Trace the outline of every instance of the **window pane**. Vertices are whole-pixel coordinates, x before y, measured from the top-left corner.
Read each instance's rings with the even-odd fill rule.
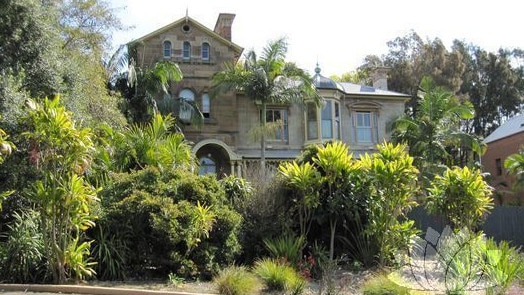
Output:
[[[206,93],[204,93],[202,97],[202,113],[204,116],[204,118],[209,118],[210,116],[210,98],[208,94]]]
[[[324,139],[329,138],[333,138],[333,109],[332,104],[333,106],[333,101],[327,101],[326,104],[322,110],[321,115],[322,120],[321,124],[322,132],[322,138]]]
[[[202,54],[201,58],[204,60],[209,60],[209,48],[210,48],[208,43],[203,43],[202,46]]]
[[[278,122],[281,124],[280,127],[275,130],[275,134],[273,138],[272,139],[284,140],[287,141],[288,139],[288,127],[287,110],[283,109],[279,109],[277,110],[267,110],[266,113],[266,121],[267,123],[274,122]]]
[[[337,102],[334,103],[335,107],[335,117],[334,134],[334,138],[338,139],[342,138],[340,136],[340,122],[339,103]]]
[[[367,128],[358,128],[357,131],[357,138],[358,142],[372,142],[371,137],[371,130]]]
[[[191,50],[191,46],[189,42],[184,42],[183,45],[183,57],[184,59],[188,59],[190,58]]]
[[[214,175],[216,172],[216,164],[211,158],[207,157],[202,157],[200,160],[199,174],[201,175],[213,173]]]
[[[191,101],[194,101],[195,94],[189,89],[184,89],[180,91],[179,96],[179,97],[184,98]]]
[[[165,41],[163,44],[163,49],[164,51],[163,56],[167,58],[170,57],[171,57],[171,42],[169,41]]]
[[[357,142],[370,143],[374,142],[374,141],[378,137],[373,135],[376,130],[372,123],[372,112],[356,112],[356,124],[355,128],[356,138]]]
[[[314,139],[318,139],[318,127],[317,110],[316,106],[312,104],[308,104],[307,108],[307,127],[306,125],[307,131],[307,135],[309,140]]]

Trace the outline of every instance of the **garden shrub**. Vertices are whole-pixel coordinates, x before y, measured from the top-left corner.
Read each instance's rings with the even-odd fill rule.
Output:
[[[44,246],[42,234],[39,225],[39,214],[35,211],[30,210],[28,211],[22,211],[13,214],[14,220],[7,226],[9,230],[8,233],[3,233],[2,236],[6,237],[5,242],[0,242],[0,280],[5,282],[16,283],[20,283],[41,282],[45,280],[46,267],[46,261],[44,255]]]
[[[429,193],[427,197],[426,208],[429,213],[441,215],[449,222],[451,226],[459,229],[466,227],[471,230],[475,230],[494,206],[492,197],[492,189],[484,179],[483,175],[479,169],[474,169],[455,167],[456,168],[446,170],[443,175],[437,175],[431,183],[431,187],[428,189]]]
[[[230,266],[220,271],[217,276],[214,277],[213,281],[217,289],[220,294],[229,295],[234,295],[255,294],[259,293],[259,291],[261,284],[258,278],[252,273],[248,271],[245,267],[241,266]]]
[[[270,238],[281,236],[284,232],[290,232],[294,224],[294,220],[289,217],[289,201],[283,181],[277,177],[273,177],[267,182],[255,181],[256,177],[253,177],[253,195],[246,202],[244,208],[241,212],[243,220],[240,237],[243,250],[240,261],[245,264],[251,264],[257,259],[268,254],[263,239]]]
[[[185,171],[162,171],[152,167],[127,174],[119,174],[114,177],[114,183],[102,191],[102,198],[107,197],[111,200],[103,211],[100,222],[105,231],[111,232],[122,239],[128,249],[125,256],[128,274],[135,276],[165,276],[170,272],[186,278],[204,277],[209,278],[223,266],[231,264],[240,251],[238,236],[242,219],[240,215],[226,205],[224,191],[216,179],[208,176],[204,177]],[[153,271],[145,274],[143,269]],[[206,220],[201,219],[204,213]]]
[[[264,258],[255,262],[254,271],[264,282],[269,291],[286,291],[286,293],[296,294],[300,294],[304,291],[307,281],[291,266],[285,262],[280,260]]]

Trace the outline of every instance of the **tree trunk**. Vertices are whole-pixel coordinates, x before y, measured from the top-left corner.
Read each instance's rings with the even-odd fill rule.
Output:
[[[330,231],[331,229],[330,238],[330,249],[329,253],[330,259],[332,262],[334,258],[334,249],[335,235],[337,223],[337,220],[332,218],[330,218]]]

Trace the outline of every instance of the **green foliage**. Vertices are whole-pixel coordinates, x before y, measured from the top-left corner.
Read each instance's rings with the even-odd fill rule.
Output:
[[[519,189],[524,187],[524,149],[520,149],[519,152],[508,156],[504,162],[504,166],[510,174],[514,175],[516,179],[513,189]]]
[[[296,236],[288,235],[286,236],[281,236],[274,239],[264,239],[264,243],[266,247],[269,251],[272,257],[276,259],[283,259],[288,262],[296,268],[302,259],[302,251],[306,245],[306,241],[304,236],[294,237]]]
[[[216,73],[213,77],[213,86],[211,90],[211,95],[214,96],[232,91],[243,92],[250,99],[261,102],[261,113],[266,114],[267,103],[285,103],[298,102],[302,103],[306,100],[314,100],[319,103],[320,98],[316,92],[311,78],[303,70],[299,69],[294,65],[290,66],[285,60],[288,47],[287,41],[283,37],[274,41],[269,42],[264,48],[259,59],[256,53],[252,50],[246,54],[243,65],[239,64],[225,64],[223,71]],[[260,140],[261,146],[261,167],[265,170],[265,133],[261,132]],[[266,126],[266,116],[260,116],[261,120],[260,125],[263,130]]]
[[[362,293],[365,295],[409,295],[413,293],[407,287],[401,286],[392,281],[388,276],[384,274],[379,274],[381,275],[373,276],[371,279],[367,280],[361,288]]]
[[[279,171],[283,176],[288,187],[295,192],[293,202],[295,204],[299,220],[300,232],[300,236],[307,236],[310,228],[314,209],[320,205],[320,197],[319,193],[320,183],[320,174],[313,165],[308,162],[299,165],[296,161],[291,162],[284,162],[279,165]]]
[[[89,255],[89,242],[83,240],[83,232],[93,226],[95,218],[90,208],[97,202],[97,191],[85,181],[82,175],[90,163],[93,146],[89,129],[77,129],[71,115],[60,103],[58,97],[53,100],[44,99],[42,105],[31,100],[27,101],[28,111],[27,121],[31,128],[25,135],[31,146],[31,159],[34,169],[40,173],[40,179],[36,180],[27,194],[39,213],[45,248],[45,256],[49,263],[50,270],[56,283],[62,283],[72,276],[80,279],[93,274],[92,265],[85,257]]]
[[[300,276],[294,268],[278,260],[266,258],[256,261],[254,267],[254,271],[264,282],[269,291],[285,291],[291,294],[302,294],[307,282],[305,279]]]
[[[487,240],[482,233],[473,233],[468,228],[463,228],[441,238],[437,245],[439,269],[442,269],[443,281],[446,294],[465,294],[467,291],[480,288],[487,289],[488,294],[504,294],[516,279],[520,279],[523,273],[524,268],[523,259],[518,248],[512,247],[504,240],[498,244],[491,238]]]
[[[119,232],[108,233],[102,226],[98,225],[94,230],[94,239],[92,251],[92,256],[97,263],[95,268],[97,275],[97,277],[103,280],[122,280],[125,278],[126,254],[130,252],[125,239],[119,236]]]
[[[409,152],[415,159],[415,165],[419,167],[424,177],[431,179],[437,170],[442,170],[441,166],[465,165],[472,164],[475,159],[474,155],[483,155],[484,148],[480,139],[463,131],[462,126],[463,120],[470,119],[474,116],[474,107],[468,102],[462,102],[449,91],[435,85],[434,81],[426,76],[420,83],[420,97],[414,114],[408,114],[394,122],[394,132],[392,136],[393,142],[405,143],[410,147]],[[466,150],[470,155],[466,154]]]
[[[45,268],[44,245],[43,237],[39,225],[39,214],[35,211],[22,211],[19,213],[14,212],[14,221],[8,226],[8,231],[0,236],[6,240],[0,243],[0,275],[3,281],[14,283],[42,282],[45,278]]]
[[[168,284],[175,286],[177,286],[177,287],[183,283],[184,283],[185,280],[177,275],[173,273],[169,273],[168,276]]]
[[[522,279],[524,274],[524,260],[518,248],[513,247],[506,241],[501,241],[498,245],[491,237],[483,244],[481,244],[482,268],[488,279],[493,287],[491,288],[499,294],[504,294],[509,288],[515,280]]]
[[[274,173],[272,177],[264,178],[260,175],[261,169],[258,163],[250,167],[257,172],[253,172],[248,169],[248,174],[250,171],[254,174],[249,179],[253,186],[253,195],[245,202],[245,209],[241,212],[243,220],[240,238],[243,249],[240,261],[245,264],[251,264],[258,258],[268,253],[263,241],[265,238],[278,236],[291,231],[291,228],[295,225],[289,217],[289,205],[284,182]],[[269,172],[268,168],[265,172]]]
[[[473,231],[493,207],[493,203],[491,187],[486,183],[479,169],[457,168],[452,169],[448,168],[442,176],[438,175],[432,181],[426,203],[426,209],[433,214],[439,214],[445,218],[456,228],[460,228],[465,227]]]
[[[366,154],[360,159],[364,172],[371,178],[371,193],[369,197],[368,208],[369,218],[366,229],[376,241],[379,249],[379,263],[384,264],[391,263],[394,251],[406,249],[417,231],[412,220],[408,220],[406,215],[416,203],[414,197],[418,190],[417,181],[418,170],[413,165],[413,158],[407,154],[405,145],[395,145],[387,143],[378,146],[378,152],[372,155]]]
[[[258,294],[260,287],[261,283],[257,277],[250,272],[243,266],[228,266],[220,271],[213,279],[214,284],[216,285],[217,290],[220,294],[229,295]]]
[[[231,174],[224,177],[219,181],[225,191],[226,196],[229,201],[230,205],[238,212],[243,212],[247,203],[253,194],[253,188],[251,184],[243,178],[237,177]]]
[[[125,273],[129,275],[138,275],[145,268],[156,269],[149,276],[165,276],[171,272],[184,278],[209,277],[224,265],[231,264],[240,251],[238,239],[241,221],[241,216],[228,207],[224,191],[220,184],[215,178],[207,176],[198,176],[190,172],[182,170],[161,171],[152,167],[131,173],[116,174],[114,182],[105,188],[101,193],[106,209],[100,222],[106,232],[111,235],[115,234],[117,242],[127,246],[119,253],[125,262]]]

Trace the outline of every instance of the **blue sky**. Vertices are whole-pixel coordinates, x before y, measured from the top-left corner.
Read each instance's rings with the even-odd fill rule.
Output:
[[[126,26],[132,27],[124,32],[114,33],[113,44],[123,44],[164,26],[185,16],[187,8],[189,16],[213,30],[218,14],[223,12],[236,14],[232,32],[233,42],[247,49],[255,49],[258,53],[268,41],[281,37],[287,37],[289,45],[287,60],[295,62],[312,74],[318,60],[324,76],[337,75],[356,69],[367,54],[387,54],[388,48],[386,43],[413,30],[423,38],[440,38],[446,46],[450,46],[453,39],[458,39],[475,44],[488,51],[495,51],[501,48],[524,48],[523,18],[521,4],[513,0],[484,1],[456,0],[425,1],[405,0],[346,1],[342,0],[301,1],[269,0],[257,1],[234,0],[108,0]]]

